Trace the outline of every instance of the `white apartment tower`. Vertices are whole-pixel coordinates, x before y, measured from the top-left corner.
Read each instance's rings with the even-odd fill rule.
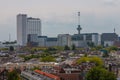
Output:
[[[25,46],[27,43],[27,41],[28,35],[32,34],[30,35],[35,34],[38,36],[41,36],[41,20],[38,18],[27,17],[27,15],[25,14],[18,14],[17,17],[17,44],[21,46]]]

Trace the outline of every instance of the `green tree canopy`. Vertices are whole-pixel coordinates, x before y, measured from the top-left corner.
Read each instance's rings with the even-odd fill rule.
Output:
[[[110,72],[103,68],[97,67],[95,67],[90,70],[89,71],[86,76],[86,80],[117,80],[117,79],[114,73]]]
[[[12,46],[10,46],[9,49],[10,51],[14,51],[14,47]]]
[[[97,51],[98,50],[100,50],[104,47],[100,45],[99,45],[95,47]]]
[[[50,56],[45,56],[47,57],[42,57],[41,60],[43,62],[55,62],[56,61],[54,57]]]
[[[8,80],[21,80],[19,75],[17,71],[16,70],[12,70],[14,71],[8,73]]]
[[[38,54],[33,54],[27,55],[21,54],[23,55],[19,55],[19,57],[24,58],[25,61],[29,60],[33,58],[40,58],[42,56]]]
[[[4,51],[8,51],[8,48],[0,48],[0,50]]]
[[[73,43],[72,48],[73,51],[74,49],[75,51],[76,47]]]
[[[115,50],[113,51],[117,51],[119,49],[115,46],[111,46],[107,48],[109,51],[109,52]]]
[[[103,62],[101,58],[95,56],[93,57],[81,57],[81,58],[77,60],[77,64],[81,64],[83,62],[92,62],[96,64],[96,66],[103,66]]]
[[[90,47],[94,47],[96,45],[92,42],[87,42],[87,45]]]
[[[70,47],[66,45],[65,44],[64,50],[70,50]]]

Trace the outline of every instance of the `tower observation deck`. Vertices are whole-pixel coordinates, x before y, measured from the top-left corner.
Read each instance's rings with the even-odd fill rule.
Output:
[[[78,26],[77,29],[79,35],[82,29],[80,25],[80,12],[78,12]]]

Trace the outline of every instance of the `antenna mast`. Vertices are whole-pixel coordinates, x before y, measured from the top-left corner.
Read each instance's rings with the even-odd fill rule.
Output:
[[[78,29],[78,34],[80,34],[80,32],[82,29],[80,25],[80,12],[78,12],[78,24],[77,31]]]
[[[115,27],[114,29],[114,33],[116,33]]]
[[[11,35],[9,33],[9,43],[11,40]]]

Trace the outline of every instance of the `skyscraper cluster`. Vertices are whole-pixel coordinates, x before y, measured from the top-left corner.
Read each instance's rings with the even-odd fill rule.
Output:
[[[27,17],[27,15],[25,14],[18,14],[17,17],[17,44],[23,46],[25,46],[26,45],[28,40],[28,36],[33,35],[41,36],[41,20],[38,18]]]
[[[27,46],[25,45],[36,46],[44,47],[59,46],[67,46],[65,45],[69,46],[74,45],[77,47],[83,47],[94,46],[101,45],[106,46],[110,46],[114,45],[115,41],[119,41],[118,36],[115,32],[114,30],[114,33],[104,33],[100,35],[101,34],[95,33],[81,33],[82,27],[81,29],[80,22],[80,12],[78,12],[78,26],[77,28],[78,34],[71,35],[69,34],[58,34],[58,37],[52,37],[42,36],[41,33],[41,20],[38,18],[27,17],[27,15],[25,14],[18,14],[17,17],[17,44],[21,46]]]

